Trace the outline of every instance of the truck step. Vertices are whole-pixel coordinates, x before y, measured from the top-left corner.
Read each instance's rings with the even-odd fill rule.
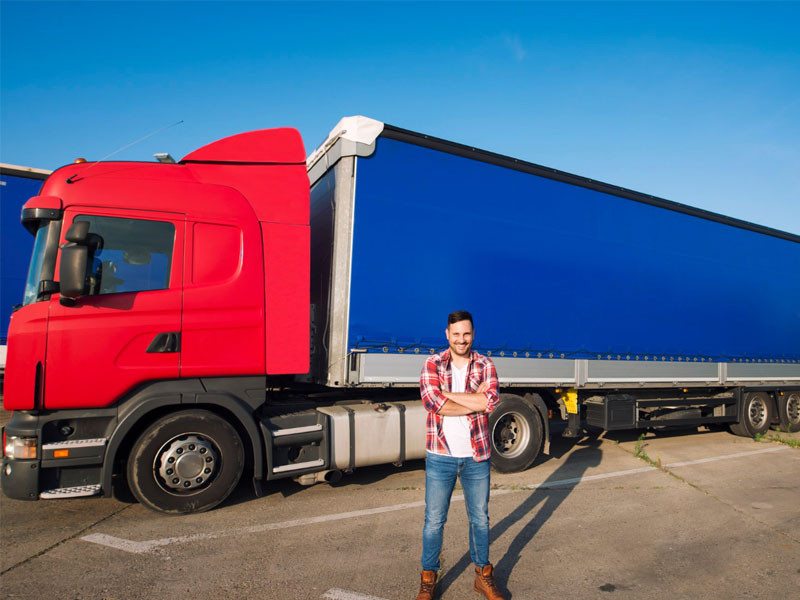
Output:
[[[271,430],[273,445],[278,446],[304,445],[309,443],[318,442],[322,440],[324,436],[324,430],[322,424],[314,424],[314,425],[276,429]]]
[[[316,424],[314,425],[281,429],[275,430],[272,432],[274,437],[280,437],[314,432],[323,430],[322,424]]]
[[[92,484],[94,485],[67,487],[65,488],[59,488],[43,491],[38,495],[42,499],[50,499],[71,498],[91,496],[99,494],[101,492],[101,488],[100,484]]]
[[[303,410],[295,412],[265,415],[260,421],[261,428],[268,445],[267,450],[267,480],[299,475],[307,473],[325,470],[327,465],[328,447],[328,438],[327,417],[315,410]]]
[[[280,466],[273,467],[273,473],[277,473],[288,472],[298,470],[318,467],[322,467],[325,465],[325,461],[322,459],[300,463],[289,464]]]

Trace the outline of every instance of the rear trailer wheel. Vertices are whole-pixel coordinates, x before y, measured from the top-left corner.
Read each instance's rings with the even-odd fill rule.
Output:
[[[769,429],[771,424],[774,419],[774,403],[771,397],[767,393],[761,392],[745,393],[740,423],[731,424],[730,429],[734,434],[746,437],[752,437],[766,433]]]
[[[524,470],[532,464],[538,455],[542,444],[543,432],[542,422],[537,410],[519,396],[503,394],[500,398],[500,403],[489,416],[492,467],[499,472],[515,472]]]
[[[780,429],[785,432],[795,432],[800,431],[800,391],[790,391],[778,396],[777,401],[777,405]]]
[[[150,425],[135,442],[128,459],[127,470],[128,484],[133,494],[140,503],[157,512],[179,514],[206,511],[219,504],[231,493],[239,481],[244,466],[244,450],[238,433],[226,420],[207,410],[188,410],[171,414]]]

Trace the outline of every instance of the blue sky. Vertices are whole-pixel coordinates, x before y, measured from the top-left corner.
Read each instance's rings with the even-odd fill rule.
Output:
[[[800,234],[800,2],[547,3],[239,2],[16,2],[0,2],[0,162],[53,169],[80,156],[96,160],[161,127],[184,121],[112,157],[124,160],[152,160],[152,153],[167,151],[177,158],[215,139],[243,131],[274,126],[298,127],[310,153],[343,115],[361,114],[396,125]]]

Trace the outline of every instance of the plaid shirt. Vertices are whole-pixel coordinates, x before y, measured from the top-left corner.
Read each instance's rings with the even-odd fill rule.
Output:
[[[437,413],[448,399],[441,393],[450,391],[452,379],[450,349],[428,357],[423,367],[420,379],[421,396],[427,412],[427,451],[440,454],[450,454],[443,431],[443,417]],[[466,393],[473,393],[485,380],[490,387],[485,393],[487,400],[487,407],[484,412],[467,414],[470,423],[471,441],[474,460],[478,462],[489,459],[491,446],[489,437],[488,414],[497,406],[499,399],[497,388],[498,383],[496,369],[490,359],[473,351],[468,366],[465,389]]]

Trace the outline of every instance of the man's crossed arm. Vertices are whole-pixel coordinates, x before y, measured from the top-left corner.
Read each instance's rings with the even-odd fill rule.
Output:
[[[441,407],[438,413],[443,416],[462,416],[477,412],[484,412],[487,407],[487,398],[485,393],[489,388],[488,382],[484,381],[474,393],[467,393],[441,392],[447,398],[447,402]]]
[[[488,362],[483,371],[482,376],[484,380],[473,393],[456,393],[442,391],[438,372],[439,366],[434,357],[429,357],[424,364],[420,377],[420,392],[423,403],[428,412],[445,416],[461,416],[476,413],[484,413],[492,411],[496,406],[499,400],[497,392],[497,375],[492,363]]]

